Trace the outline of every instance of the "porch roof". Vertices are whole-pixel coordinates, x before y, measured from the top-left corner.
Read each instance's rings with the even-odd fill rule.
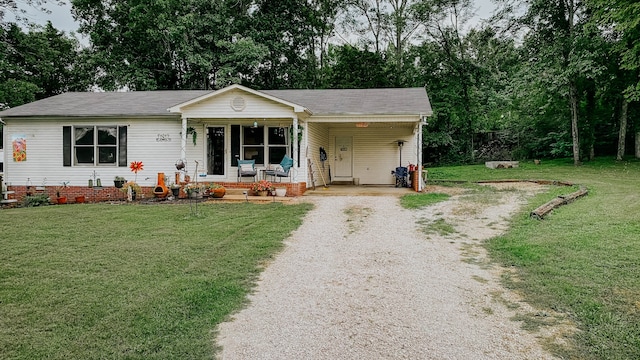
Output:
[[[169,112],[169,108],[220,92],[208,90],[163,90],[157,91],[111,92],[70,92],[37,101],[0,112],[0,117],[6,118],[11,117],[126,117],[159,116],[176,118],[179,114]],[[386,89],[355,89],[291,90],[250,90],[257,95],[264,94],[266,98],[276,98],[307,109],[314,115],[338,116],[343,115],[432,115],[432,110],[425,88],[388,88]],[[230,87],[243,89],[238,84]]]

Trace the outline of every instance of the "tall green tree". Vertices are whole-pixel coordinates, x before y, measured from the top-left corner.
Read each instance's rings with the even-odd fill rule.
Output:
[[[621,100],[618,143],[616,158],[621,161],[625,151],[625,143],[629,103],[640,101],[640,7],[637,1],[629,0],[586,0],[593,14],[592,20],[600,29],[604,29],[610,33],[610,41],[613,45],[612,52],[617,55],[616,62],[618,66],[615,72],[618,85],[624,89],[623,99]],[[636,137],[635,155],[640,159],[640,121],[635,121]]]
[[[126,87],[133,90],[209,88],[218,88],[232,81],[246,81],[254,76],[266,50],[243,32],[248,22],[250,2],[233,0],[167,0],[163,1],[117,0],[72,0],[73,12],[80,25],[80,31],[90,36],[95,63],[99,70],[98,86],[110,90]]]
[[[80,91],[87,90],[92,82],[91,73],[80,64],[83,56],[77,40],[55,29],[49,21],[44,27],[32,25],[28,32],[24,32],[17,24],[11,24],[5,27],[0,27],[0,41],[4,46],[0,51],[0,102],[10,107],[62,93],[68,91]]]
[[[328,65],[324,68],[325,76],[324,74],[325,82],[322,87],[331,88],[383,88],[393,86],[393,80],[390,74],[391,72],[383,55],[366,49],[362,50],[347,44],[340,46],[329,46],[329,50],[326,56]]]
[[[551,90],[550,96],[560,96],[566,100],[568,111],[568,121],[571,137],[573,161],[575,165],[579,165],[581,160],[580,133],[579,129],[582,125],[580,118],[580,105],[584,98],[584,91],[580,87],[580,83],[585,79],[592,79],[602,71],[596,60],[598,53],[593,53],[593,49],[589,48],[590,39],[585,27],[589,14],[582,1],[578,0],[527,0],[522,3],[527,7],[525,13],[517,19],[517,24],[528,32],[524,36],[523,53],[524,71],[534,75],[529,86],[538,86]]]

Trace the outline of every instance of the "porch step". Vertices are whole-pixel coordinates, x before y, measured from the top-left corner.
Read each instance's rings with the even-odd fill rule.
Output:
[[[248,189],[244,189],[238,188],[240,189],[234,189],[226,188],[226,191],[225,196],[228,195],[244,195],[244,192],[249,191]]]

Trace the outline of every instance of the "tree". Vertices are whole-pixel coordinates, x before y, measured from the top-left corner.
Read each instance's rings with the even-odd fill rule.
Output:
[[[328,65],[324,68],[325,87],[330,88],[380,88],[389,87],[393,85],[387,66],[387,63],[382,55],[365,49],[361,50],[349,45],[341,46],[330,46],[327,56],[328,60]]]
[[[525,56],[528,71],[534,71],[536,75],[534,79],[537,85],[550,89],[567,100],[570,120],[570,130],[572,142],[572,154],[575,166],[581,163],[579,134],[580,120],[580,104],[583,97],[579,84],[581,79],[596,77],[602,69],[595,62],[596,55],[591,53],[586,44],[589,44],[589,36],[584,27],[589,14],[580,0],[528,0],[524,2],[528,7],[524,15],[517,19],[520,28],[529,29],[524,38]]]
[[[133,0],[116,1],[86,0],[72,0],[74,14],[80,23],[80,31],[90,36],[92,44],[93,62],[99,69],[98,86],[110,90],[126,87],[133,90],[211,88],[219,88],[230,81],[251,79],[264,55],[265,49],[243,32],[248,23],[250,2],[233,0],[172,0],[141,3]]]
[[[640,7],[636,0],[586,0],[593,10],[594,20],[598,24],[613,28],[619,37],[619,43],[621,54],[620,63],[622,68],[627,70],[634,71],[640,70]],[[625,95],[628,101],[636,101],[640,100],[640,80],[636,77],[635,82],[626,88]]]
[[[80,48],[76,39],[67,37],[64,33],[56,30],[49,21],[44,27],[34,26],[26,33],[16,24],[9,25],[6,30],[0,28],[0,41],[7,45],[0,52],[0,102],[10,107],[69,91],[87,90],[91,83],[91,73],[81,67],[79,61],[82,57]]]
[[[14,14],[17,21],[27,24],[29,20],[24,17],[26,13],[25,7],[34,7],[43,12],[48,13],[50,11],[43,7],[47,2],[51,2],[58,5],[63,5],[65,1],[48,0],[0,0],[0,25],[4,23],[4,17],[6,12],[10,12]]]

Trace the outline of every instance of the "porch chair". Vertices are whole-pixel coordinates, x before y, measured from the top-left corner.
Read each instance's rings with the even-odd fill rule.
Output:
[[[277,165],[275,169],[266,170],[265,175],[273,177],[274,181],[280,178],[281,183],[281,178],[286,177],[290,177],[290,171],[293,165],[293,160],[290,156],[285,155],[279,165]]]
[[[237,181],[240,182],[243,177],[252,177],[255,183],[256,179],[257,171],[255,167],[255,160],[238,160],[238,166]]]

